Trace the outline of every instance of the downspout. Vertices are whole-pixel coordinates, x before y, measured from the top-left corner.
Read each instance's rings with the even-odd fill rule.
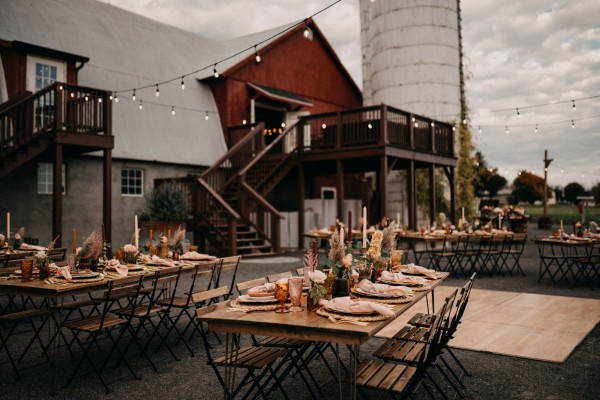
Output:
[[[78,71],[82,69],[89,59],[85,61],[79,61],[82,63],[78,66],[76,66],[76,79],[75,84],[78,84]]]

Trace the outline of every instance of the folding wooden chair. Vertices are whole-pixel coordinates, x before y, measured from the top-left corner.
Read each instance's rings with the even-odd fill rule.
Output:
[[[281,361],[273,368],[276,361],[280,360],[290,351],[286,349],[249,346],[237,349],[219,358],[213,358],[208,337],[204,330],[200,329],[207,357],[207,364],[211,366],[218,380],[226,393],[226,398],[234,398],[247,384],[251,384],[242,398],[247,398],[256,389],[258,394],[267,399],[265,390],[270,381],[274,379],[274,384],[282,393],[287,400],[288,396],[281,385],[280,378],[277,374],[282,365]],[[238,384],[234,387],[235,382],[229,387],[230,381],[226,382],[218,369],[223,367],[245,370],[246,373]],[[229,288],[223,287],[199,293],[194,294],[194,301],[198,303],[206,302],[212,298],[218,298],[230,292]],[[211,305],[196,309],[197,318],[212,311],[215,306]]]
[[[526,243],[527,237],[527,233],[520,233],[518,234],[514,234],[511,238],[507,248],[504,252],[503,256],[502,265],[501,264],[500,269],[505,265],[508,273],[512,276],[515,269],[524,276],[526,275],[520,265],[519,261],[524,249]]]
[[[54,262],[60,262],[65,260],[66,250],[66,248],[55,248],[47,251],[47,255],[50,260]]]
[[[451,273],[455,272],[455,264],[457,255],[456,248],[459,239],[455,236],[448,236],[444,236],[441,250],[437,250],[433,249],[430,252],[430,267],[437,271],[447,271]],[[443,260],[445,260],[445,265],[441,265]]]
[[[288,272],[285,272],[274,274],[267,276],[267,281],[270,282],[275,282],[281,279],[286,278],[291,278],[293,275],[291,271],[286,271]]]
[[[222,273],[228,271],[233,271],[231,274],[231,279],[229,285],[227,285],[230,289],[230,293],[226,294],[222,299],[226,300],[232,295],[232,291],[234,286],[238,267],[242,256],[238,254],[237,256],[225,257],[221,259],[221,264],[218,270],[218,274],[215,282],[213,287],[220,287],[221,285]]]
[[[67,322],[62,327],[71,331],[82,353],[67,382],[62,388],[68,387],[81,369],[82,361],[87,360],[108,394],[110,390],[102,375],[103,371],[115,350],[118,354],[117,364],[123,361],[134,378],[140,380],[125,357],[129,345],[122,351],[119,347],[119,343],[122,339],[125,332],[129,331],[134,342],[142,349],[131,328],[132,317],[136,311],[137,301],[142,284],[143,276],[133,276],[109,281],[106,298],[102,307],[102,311],[100,315]],[[113,296],[118,296],[124,293],[131,297],[131,306],[129,314],[122,314],[119,318],[109,315],[110,307],[113,303]],[[110,340],[111,348],[99,368],[99,363],[91,358],[90,351],[94,345],[100,347],[98,340],[102,335]],[[118,331],[116,337],[112,335],[114,331]],[[80,338],[84,335],[88,336],[84,339]],[[103,355],[106,350],[101,351]]]

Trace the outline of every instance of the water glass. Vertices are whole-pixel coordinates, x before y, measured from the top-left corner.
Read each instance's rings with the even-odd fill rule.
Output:
[[[304,279],[303,277],[293,277],[288,280],[290,300],[291,302],[291,306],[288,311],[295,312],[300,312],[304,310],[300,305],[302,295]]]
[[[190,241],[187,239],[183,239],[181,242],[182,250],[182,254],[188,253],[190,250]]]
[[[66,257],[67,265],[69,266],[69,270],[72,272],[76,271],[76,259],[77,255],[75,254],[67,254]]]
[[[286,308],[284,303],[288,299],[289,293],[289,284],[282,282],[277,282],[275,286],[275,297],[280,303],[280,307],[274,312],[282,313],[286,313],[290,311]]]
[[[21,260],[21,265],[22,281],[27,282],[32,280],[33,268],[33,258],[26,258]]]

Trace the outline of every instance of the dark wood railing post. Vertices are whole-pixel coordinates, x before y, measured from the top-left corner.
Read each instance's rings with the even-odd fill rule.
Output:
[[[380,144],[385,146],[389,144],[388,134],[387,113],[387,106],[384,104],[382,104],[380,110]]]
[[[304,151],[304,131],[305,119],[301,117],[296,126],[297,132],[297,151],[300,153]]]
[[[341,110],[337,112],[336,121],[337,127],[336,131],[337,133],[336,142],[336,146],[339,150],[340,149],[342,148],[343,138],[343,122]]]
[[[62,239],[61,241],[62,233],[62,174],[63,152],[62,144],[54,144],[53,165],[53,184],[52,207],[52,237],[58,237],[56,244],[57,247],[62,247]]]
[[[415,133],[413,121],[413,115],[411,112],[408,116],[409,134],[409,138],[410,148],[413,149],[415,148]]]
[[[26,102],[25,109],[25,124],[23,133],[20,132],[20,128],[14,129],[15,142],[23,145],[27,141],[26,139],[32,138],[34,133],[34,121],[35,117],[34,108],[34,101],[35,100],[31,99]]]
[[[452,125],[452,128],[449,129],[450,137],[450,141],[449,145],[450,155],[453,156],[455,155],[454,150],[454,139],[455,129]]]
[[[229,252],[231,256],[236,255],[237,253],[237,221],[230,213],[228,216],[228,242]]]
[[[280,228],[281,222],[277,215],[273,214],[275,213],[270,213],[272,232],[272,242],[274,250],[275,253],[280,254],[281,252]]]
[[[64,96],[64,91],[59,88],[63,86],[58,83],[54,85],[55,100],[54,109],[55,114],[54,117],[54,129],[55,133],[62,130],[63,118]]]
[[[436,144],[435,127],[433,121],[429,121],[431,138],[431,149],[432,153],[436,153],[437,152],[436,148],[437,148]]]

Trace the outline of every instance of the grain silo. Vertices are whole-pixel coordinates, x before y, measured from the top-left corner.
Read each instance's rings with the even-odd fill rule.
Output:
[[[363,63],[363,100],[365,105],[386,104],[414,113],[447,121],[458,120],[460,113],[460,66],[458,20],[458,0],[360,0],[361,24],[361,40]]]

